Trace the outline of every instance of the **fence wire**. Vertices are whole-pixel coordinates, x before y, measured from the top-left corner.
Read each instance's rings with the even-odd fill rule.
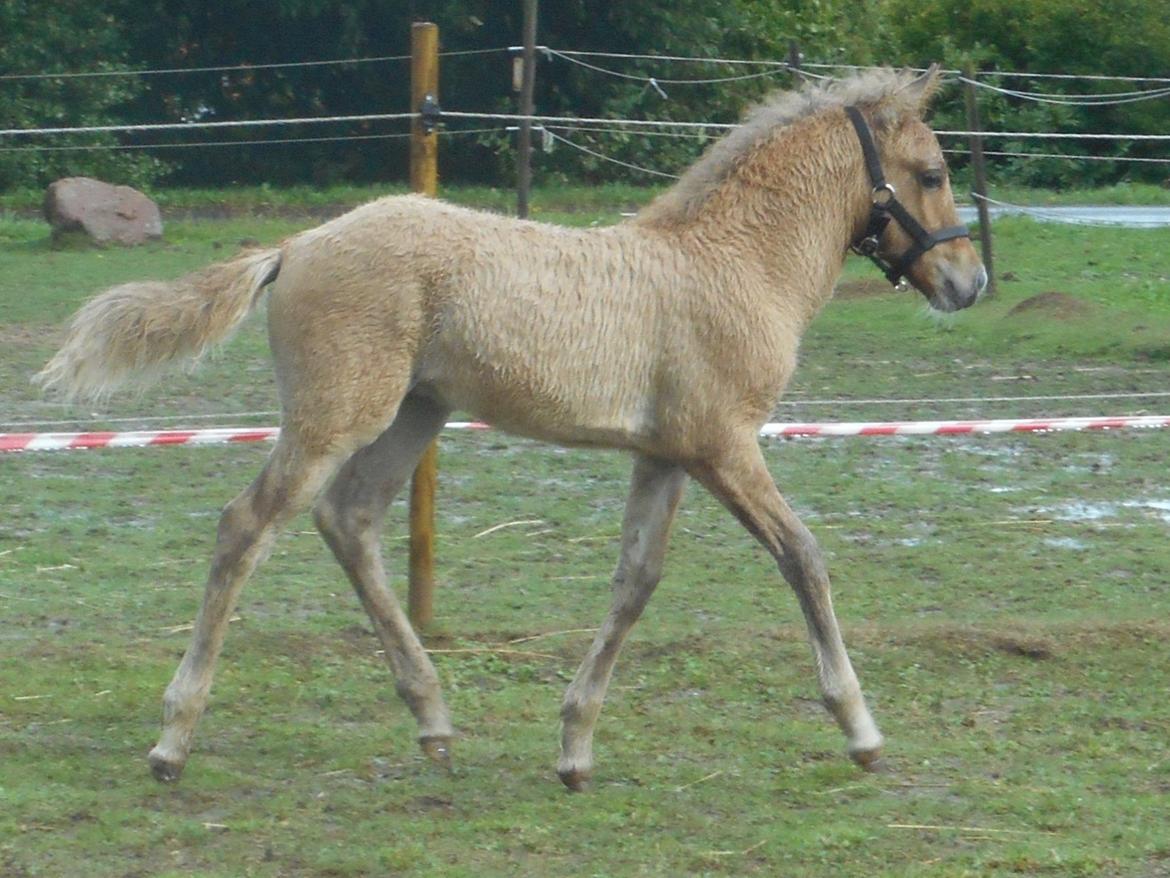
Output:
[[[212,66],[106,70],[67,72],[49,72],[0,74],[0,82],[145,76],[178,75],[200,73],[227,73],[285,69],[351,66],[374,63],[409,61],[412,56],[408,54],[360,57],[312,61],[261,63]],[[507,50],[503,48],[439,52],[439,58],[491,54],[504,54]]]

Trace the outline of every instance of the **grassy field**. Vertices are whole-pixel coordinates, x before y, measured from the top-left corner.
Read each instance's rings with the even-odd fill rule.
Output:
[[[350,185],[274,187],[264,184],[223,189],[174,189],[149,192],[170,218],[191,214],[221,218],[234,215],[296,214],[321,215],[342,206],[352,206],[383,194],[405,192],[409,188],[404,183],[380,185]],[[649,202],[663,187],[609,183],[589,186],[548,186],[532,190],[530,202],[533,214],[590,214],[590,220]],[[1076,190],[1044,190],[995,185],[991,194],[998,199],[1029,205],[1141,205],[1162,206],[1170,204],[1170,188],[1151,184],[1122,182],[1111,186]],[[480,208],[506,211],[515,209],[516,197],[514,190],[481,186],[444,187],[443,197]],[[41,215],[44,192],[39,189],[22,189],[0,193],[0,211],[35,218]],[[970,202],[969,182],[956,177],[954,185],[960,201]]]
[[[826,549],[846,641],[889,745],[883,773],[862,774],[845,759],[841,737],[819,704],[800,611],[769,560],[711,498],[692,487],[681,511],[663,584],[622,656],[598,730],[596,786],[584,796],[566,794],[554,776],[560,696],[606,607],[629,463],[620,455],[554,449],[493,433],[442,438],[438,622],[428,638],[461,734],[451,775],[423,760],[365,617],[306,516],[298,519],[244,593],[186,776],[173,788],[154,783],[144,761],[158,730],[161,692],[181,655],[199,599],[219,508],[253,477],[266,451],[257,447],[30,454],[0,458],[0,874],[15,876],[628,876],[632,875],[891,876],[1169,876],[1170,564],[1170,433],[789,441],[766,446],[773,475]],[[778,420],[842,420],[1164,412],[1170,401],[1155,398],[1023,400],[1019,397],[1170,391],[1170,232],[1064,228],[1011,218],[996,225],[1000,296],[947,321],[927,317],[915,295],[886,292],[868,266],[850,264],[846,283],[807,336],[797,377]],[[38,399],[27,379],[55,348],[61,323],[87,294],[122,279],[170,276],[233,253],[242,239],[275,240],[306,222],[261,211],[225,220],[169,222],[166,242],[134,250],[51,250],[42,223],[11,217],[0,221],[0,430],[271,423],[274,397],[260,318],[202,368],[92,414]],[[616,219],[616,206],[575,212],[550,199],[542,215],[586,224]],[[387,561],[402,580],[405,508],[398,503],[387,536]]]

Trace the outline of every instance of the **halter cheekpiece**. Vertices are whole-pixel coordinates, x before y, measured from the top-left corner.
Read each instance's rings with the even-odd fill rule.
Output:
[[[872,186],[872,204],[867,226],[861,237],[851,245],[851,251],[868,258],[878,266],[893,285],[898,286],[906,272],[922,255],[940,243],[958,238],[970,238],[970,233],[965,225],[952,226],[928,233],[922,226],[897,199],[894,187],[885,180],[873,136],[861,112],[854,106],[845,106],[845,111],[857,133]],[[880,238],[891,220],[896,221],[914,242],[892,263],[879,254]]]

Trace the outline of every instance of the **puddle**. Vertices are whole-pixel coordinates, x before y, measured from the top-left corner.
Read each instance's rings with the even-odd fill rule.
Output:
[[[1044,541],[1045,545],[1055,548],[1079,551],[1085,550],[1089,548],[1087,544],[1080,540],[1073,538],[1059,537],[1057,538],[1046,538]]]
[[[1074,501],[1058,506],[1038,508],[1035,512],[1051,515],[1060,521],[1097,521],[1109,518],[1118,518],[1121,509],[1131,509],[1140,510],[1148,514],[1153,513],[1162,521],[1170,523],[1170,500],[1158,499],[1144,499],[1119,502],[1092,503],[1081,501]]]
[[[1085,455],[1078,455],[1071,461],[1061,467],[1064,472],[1093,474],[1106,472],[1113,468],[1115,461],[1114,456],[1109,454],[1087,454]]]
[[[1023,455],[1023,449],[1017,446],[1005,444],[992,444],[960,443],[947,450],[954,453],[965,454],[993,461],[1000,461],[1013,463],[1019,460]]]
[[[1149,510],[1159,513],[1157,517],[1164,522],[1170,523],[1170,500],[1146,500],[1142,501],[1126,501],[1120,505],[1129,508],[1137,508]]]
[[[1094,521],[1106,518],[1117,518],[1117,505],[1112,503],[1105,503],[1095,504],[1077,501],[1058,507],[1051,507],[1045,508],[1040,511],[1054,513],[1056,518],[1067,521]]]

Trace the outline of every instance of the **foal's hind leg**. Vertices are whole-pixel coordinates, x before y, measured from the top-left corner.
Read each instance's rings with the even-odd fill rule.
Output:
[[[822,700],[848,738],[848,751],[854,762],[867,767],[880,756],[883,740],[867,708],[841,636],[831,602],[829,577],[815,539],[780,495],[766,467],[753,431],[742,435],[723,455],[689,468],[693,476],[708,488],[775,557],[780,569],[800,601],[817,667]]]
[[[395,421],[375,442],[358,452],[346,463],[313,510],[317,526],[352,583],[375,628],[396,681],[396,689],[418,721],[420,745],[427,754],[438,761],[448,762],[452,729],[435,670],[392,591],[387,587],[379,539],[385,509],[412,473],[424,449],[445,423],[449,410],[428,400],[409,395],[402,403]]]
[[[337,467],[337,453],[311,453],[297,443],[291,433],[281,438],[261,473],[252,484],[225,508],[219,522],[217,541],[203,601],[195,623],[191,643],[164,695],[164,723],[161,738],[148,756],[154,776],[161,781],[174,781],[180,776],[189,754],[195,727],[207,703],[214,670],[230,617],[244,582],[269,551],[281,525],[300,509],[304,508]]]
[[[612,581],[613,596],[610,610],[565,695],[562,710],[562,748],[557,773],[569,789],[579,791],[588,783],[592,770],[592,741],[594,729],[618,653],[627,634],[639,617],[660,579],[670,529],[685,483],[685,472],[677,465],[642,457],[636,459],[623,525],[621,556]]]

